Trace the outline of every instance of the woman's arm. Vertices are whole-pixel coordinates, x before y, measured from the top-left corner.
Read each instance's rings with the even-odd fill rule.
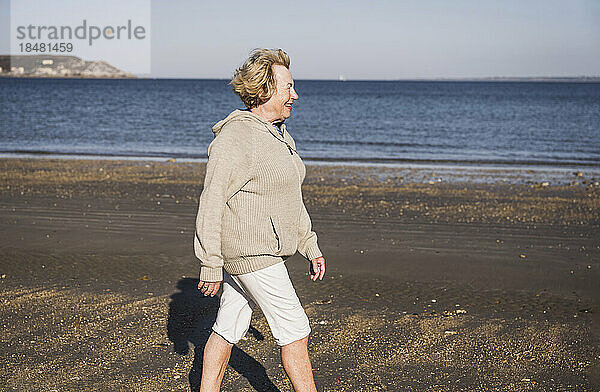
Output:
[[[312,230],[312,226],[310,218],[305,206],[303,202],[299,228],[299,232],[298,251],[311,262],[310,269],[310,277],[312,281],[322,280],[325,273],[325,266],[326,262],[318,246],[316,233]]]
[[[323,255],[317,244],[317,234],[312,229],[312,225],[310,217],[303,202],[302,201],[302,206],[299,225],[298,236],[298,250],[307,260],[312,260]]]
[[[227,201],[250,177],[252,148],[247,137],[247,132],[238,122],[226,125],[209,146],[209,157],[207,165],[203,191],[200,197],[196,226],[194,245],[195,253],[201,264],[200,280],[204,282],[217,282],[223,280],[223,258],[221,252],[221,232],[223,212]]]

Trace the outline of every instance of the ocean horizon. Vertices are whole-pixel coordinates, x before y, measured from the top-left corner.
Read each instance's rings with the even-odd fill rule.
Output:
[[[467,80],[359,81],[296,80],[296,86],[301,98],[294,104],[293,115],[286,123],[304,160],[315,163],[450,166],[560,168],[587,168],[600,171],[600,90],[596,82],[508,81]],[[122,158],[205,160],[207,147],[213,137],[211,127],[231,111],[244,105],[231,91],[227,79],[32,79],[0,78],[0,118],[0,156]]]

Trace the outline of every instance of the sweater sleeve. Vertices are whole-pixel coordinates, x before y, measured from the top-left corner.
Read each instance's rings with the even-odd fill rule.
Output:
[[[194,248],[196,256],[200,261],[200,280],[207,282],[214,282],[223,280],[222,268],[224,264],[221,247],[222,216],[228,199],[244,185],[250,177],[251,157],[251,151],[247,138],[242,137],[247,130],[241,129],[235,124],[225,126],[209,146],[209,155],[204,183],[204,188],[200,196],[194,242]]]
[[[299,225],[298,236],[298,252],[303,256],[310,261],[322,255],[317,243],[317,235],[312,229],[311,219],[303,202],[302,201],[302,206]]]

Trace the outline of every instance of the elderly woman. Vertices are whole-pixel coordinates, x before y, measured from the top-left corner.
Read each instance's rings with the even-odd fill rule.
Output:
[[[199,288],[204,295],[215,296],[222,282],[223,289],[216,321],[204,350],[201,391],[218,391],[228,363],[232,347],[248,332],[253,308],[258,305],[266,317],[275,340],[280,347],[283,366],[296,391],[316,391],[307,346],[310,329],[309,322],[292,285],[284,261],[297,252],[310,261],[310,277],[313,281],[322,280],[325,270],[325,260],[317,244],[317,236],[311,229],[311,221],[302,199],[301,186],[305,176],[305,167],[296,150],[295,142],[283,123],[291,114],[293,102],[298,99],[289,69],[290,57],[281,50],[256,49],[236,72],[231,82],[234,89],[246,106],[248,110],[236,110],[212,127],[215,137],[208,149],[209,156],[203,192],[200,197],[194,245],[196,255],[201,263]]]

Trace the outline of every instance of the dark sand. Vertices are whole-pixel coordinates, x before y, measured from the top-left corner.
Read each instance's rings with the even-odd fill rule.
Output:
[[[329,264],[326,279],[315,284],[307,278],[307,262],[297,255],[287,261],[294,284],[310,318],[313,331],[309,345],[319,391],[600,391],[600,190],[583,172],[574,185],[529,186],[475,181],[457,183],[412,181],[420,171],[339,167],[309,166],[304,189],[305,200]],[[193,225],[204,172],[204,164],[100,161],[0,159],[0,315],[2,321],[0,391],[157,391],[198,389],[202,349],[218,305],[217,298],[203,298],[195,289],[198,267],[192,251]],[[263,316],[257,311],[248,337],[234,348],[223,391],[292,391],[280,364],[278,351]]]

